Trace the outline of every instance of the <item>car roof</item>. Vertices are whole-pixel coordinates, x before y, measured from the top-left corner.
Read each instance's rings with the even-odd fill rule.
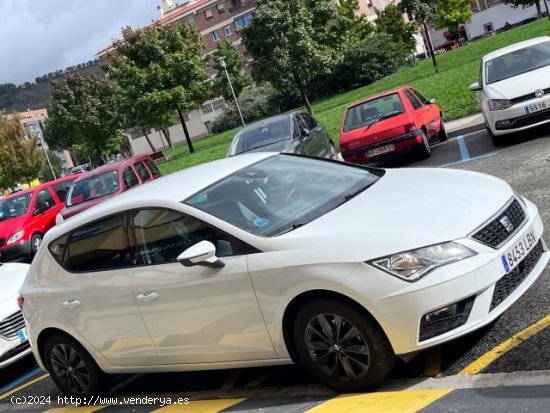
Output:
[[[143,155],[138,155],[130,157],[126,159],[105,164],[94,169],[80,176],[76,182],[78,182],[100,174],[108,172],[118,171],[138,161],[147,159],[151,159],[150,155],[147,154]]]
[[[372,96],[365,98],[364,98],[349,105],[346,109],[347,110],[354,107],[369,101],[382,97],[402,91],[406,89],[409,89],[413,87],[406,85],[408,86],[403,86],[387,91],[382,92]]]
[[[543,36],[535,38],[513,44],[496,50],[483,56],[482,60],[485,62],[491,60],[495,58],[509,53],[515,51],[537,44],[545,42],[550,41],[550,36]]]
[[[3,200],[23,195],[37,190],[41,190],[47,187],[69,180],[73,180],[77,178],[81,174],[75,174],[69,175],[53,180],[45,182],[39,185],[35,186],[19,191],[13,193],[5,197],[1,198]]]

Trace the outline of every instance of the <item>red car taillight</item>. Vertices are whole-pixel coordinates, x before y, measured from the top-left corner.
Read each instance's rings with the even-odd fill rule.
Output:
[[[18,296],[17,300],[19,308],[21,309],[19,310],[23,310],[24,301],[24,297],[20,296]]]

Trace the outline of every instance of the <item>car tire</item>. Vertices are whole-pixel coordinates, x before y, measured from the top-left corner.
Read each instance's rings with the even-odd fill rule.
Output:
[[[40,246],[43,238],[41,234],[34,234],[31,239],[31,255],[33,258]]]
[[[440,116],[440,129],[438,135],[439,142],[444,142],[448,140],[448,134],[445,128],[444,122],[443,120],[443,116]]]
[[[431,148],[425,131],[423,129],[422,132],[422,142],[417,146],[416,151],[420,159],[426,159],[430,157],[431,155]]]
[[[65,335],[59,334],[54,334],[47,339],[44,349],[44,358],[45,366],[52,379],[60,390],[67,396],[82,397],[89,397],[100,394],[104,374],[103,373],[89,354],[77,341]]]
[[[322,383],[340,392],[357,392],[377,386],[384,380],[393,368],[396,358],[384,333],[371,317],[353,306],[334,300],[320,299],[309,302],[298,312],[294,326],[294,341],[297,353],[303,365],[309,374]],[[325,328],[320,327],[325,324]]]
[[[493,144],[496,147],[504,146],[507,142],[506,136],[497,136],[493,134],[489,126],[487,124],[486,126],[487,132],[490,137]]]

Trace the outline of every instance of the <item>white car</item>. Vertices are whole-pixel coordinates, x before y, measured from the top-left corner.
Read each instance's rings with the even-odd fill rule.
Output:
[[[19,291],[22,286],[29,268],[29,264],[17,263],[0,263],[0,370],[31,353],[30,344],[26,336],[23,314],[18,305],[18,299]]]
[[[55,227],[46,234],[21,291],[29,335],[36,358],[65,394],[85,396],[97,393],[103,373],[134,373],[202,370],[302,363],[309,373],[322,382],[341,391],[357,391],[379,384],[391,370],[397,355],[410,359],[411,353],[454,339],[490,323],[512,305],[538,278],[550,258],[542,237],[543,225],[535,204],[517,195],[500,179],[473,172],[432,169],[384,170],[288,154],[256,153],[232,157],[175,173],[111,199]]]
[[[499,49],[486,55],[482,58],[480,74],[480,82],[470,85],[470,90],[479,92],[478,96],[482,112],[489,132],[495,144],[500,144],[504,135],[521,131],[550,122],[550,36],[544,36],[517,43],[507,47]]]

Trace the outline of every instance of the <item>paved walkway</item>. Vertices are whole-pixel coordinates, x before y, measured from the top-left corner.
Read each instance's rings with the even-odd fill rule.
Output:
[[[445,123],[446,129],[450,137],[454,137],[465,134],[474,132],[480,130],[485,129],[485,124],[483,116],[479,113],[474,115],[467,117],[451,121]]]

